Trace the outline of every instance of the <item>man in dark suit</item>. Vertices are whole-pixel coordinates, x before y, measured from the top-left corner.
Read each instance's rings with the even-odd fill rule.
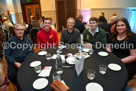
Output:
[[[78,15],[76,18],[74,28],[77,28],[80,32],[82,34],[84,32],[85,28],[84,24],[82,23],[83,19],[83,16],[82,15]]]

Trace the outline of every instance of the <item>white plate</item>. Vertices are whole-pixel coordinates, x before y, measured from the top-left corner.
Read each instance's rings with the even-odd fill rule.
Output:
[[[33,87],[36,89],[41,89],[45,88],[48,84],[48,80],[44,78],[40,78],[36,80],[33,82]]]
[[[85,52],[89,52],[90,50],[91,49],[86,49],[86,48],[82,50]]]
[[[45,51],[42,51],[38,52],[38,55],[46,55],[48,53]]]
[[[121,66],[117,64],[113,63],[110,63],[108,66],[108,68],[114,71],[120,71],[121,70]]]
[[[66,61],[67,63],[71,64],[75,64],[75,58],[72,56],[71,56],[67,58]]]
[[[39,61],[33,61],[35,62],[31,62],[30,65],[31,67],[35,67],[41,64],[41,62]]]
[[[59,50],[60,49],[66,48],[66,46],[62,45],[58,46]]]
[[[109,53],[105,52],[102,51],[97,53],[101,56],[108,56],[108,54]]]
[[[100,84],[93,82],[89,83],[86,85],[86,91],[103,91],[103,88]]]

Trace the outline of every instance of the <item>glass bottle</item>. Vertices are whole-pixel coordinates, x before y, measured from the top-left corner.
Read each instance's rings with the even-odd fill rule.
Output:
[[[63,65],[62,60],[59,54],[57,54],[56,61],[56,65],[55,63],[57,73],[62,74],[63,72],[63,68],[62,67]]]

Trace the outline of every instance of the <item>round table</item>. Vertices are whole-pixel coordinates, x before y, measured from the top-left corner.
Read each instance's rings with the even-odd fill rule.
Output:
[[[120,91],[123,89],[127,82],[127,76],[128,78],[127,71],[127,70],[125,66],[121,61],[119,58],[118,58],[113,54],[108,52],[108,56],[99,56],[98,53],[100,51],[105,51],[103,50],[94,50],[94,52],[89,58],[85,59],[84,64],[84,68],[81,74],[78,77],[77,75],[74,67],[72,68],[63,68],[63,74],[61,74],[61,79],[72,89],[69,91],[85,91],[85,88],[88,83],[93,82],[99,83],[103,87],[104,91]],[[49,77],[45,77],[47,78],[49,82],[47,86],[43,89],[39,90],[40,91],[54,91],[50,86],[51,83],[53,82],[52,75],[56,70],[55,67],[55,60],[51,59],[52,60],[46,60],[45,56],[40,56],[36,53],[23,62],[18,72],[18,74],[17,78],[20,88],[24,91],[36,91],[38,90],[34,89],[32,85],[35,80],[39,78],[40,78],[36,72],[35,72],[34,68],[30,67],[30,63],[34,61],[38,60],[42,62],[42,68],[45,66],[52,66],[52,69]],[[121,70],[119,71],[113,71],[109,69],[107,69],[107,71],[105,75],[100,74],[99,71],[99,65],[102,64],[108,65],[110,63],[115,63],[120,65],[121,66]],[[87,78],[87,70],[90,69],[90,68],[95,70],[96,72],[94,81],[93,79],[92,81]],[[63,50],[62,54],[64,55],[68,53],[72,53],[73,54],[77,53],[77,49],[63,49]],[[52,54],[50,55],[56,54],[56,49],[48,49],[47,52],[50,53]],[[68,65],[66,62],[65,65]]]

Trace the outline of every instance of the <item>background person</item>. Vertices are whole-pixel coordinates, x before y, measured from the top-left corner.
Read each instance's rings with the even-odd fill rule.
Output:
[[[84,32],[85,28],[84,24],[82,23],[83,21],[83,16],[82,15],[78,15],[76,18],[74,28],[77,28],[80,32],[82,34]]]

